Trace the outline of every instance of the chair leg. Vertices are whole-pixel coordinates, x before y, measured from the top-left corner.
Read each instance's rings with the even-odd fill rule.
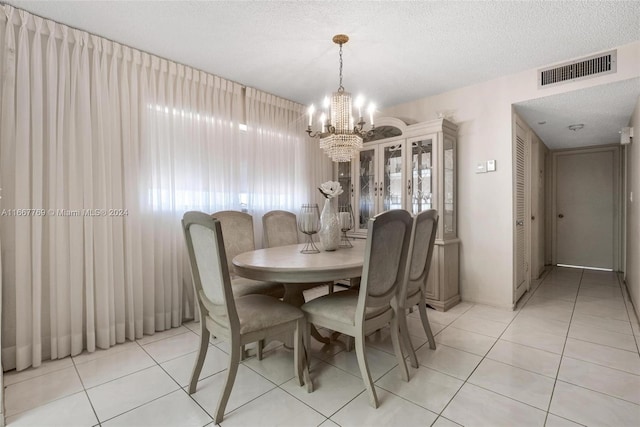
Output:
[[[304,381],[306,385],[307,391],[309,393],[313,392],[313,384],[309,373],[311,360],[311,332],[312,324],[305,321],[304,334],[303,332],[304,350],[304,360],[302,360],[303,365],[303,375]]]
[[[332,281],[333,282],[328,282],[328,293],[331,294],[334,292],[334,282]]]
[[[404,310],[398,318],[398,322],[400,334],[400,337],[405,348],[409,356],[412,367],[417,369],[419,366],[416,354],[409,335],[406,315],[405,315]]]
[[[256,344],[256,353],[258,361],[263,359],[263,351],[265,343],[265,342],[264,338],[263,340],[259,340]]]
[[[349,352],[353,351],[354,347],[354,337],[348,336],[346,337],[347,341],[346,346],[346,351]]]
[[[294,333],[293,351],[294,355],[294,374],[299,386],[303,386],[302,367],[302,359],[301,355],[302,345],[302,335],[306,332],[302,330],[304,326],[302,323],[303,318],[296,321],[296,327]]]
[[[426,302],[422,301],[418,303],[418,307],[422,324],[428,339],[430,349],[436,349],[436,344],[435,339],[430,326],[426,310]]]
[[[223,420],[224,412],[234,384],[240,360],[241,346],[231,340],[231,353],[229,359],[229,365],[223,391],[220,397],[216,408],[214,421],[217,425]]]
[[[374,409],[378,407],[378,402],[377,397],[365,356],[364,337],[363,333],[359,333],[355,338],[355,347],[358,363],[363,380],[368,393],[369,397],[370,404]]]
[[[390,324],[392,342],[397,361],[398,361],[398,367],[400,371],[400,376],[403,380],[408,382],[409,380],[408,372],[407,368],[402,351],[399,334],[400,331],[398,317],[399,316],[395,315],[391,320],[391,326]]]
[[[199,350],[197,358],[193,369],[189,387],[189,394],[195,393],[198,380],[205,360],[208,348],[209,342],[209,338],[210,334],[203,322],[201,329],[201,332],[200,337],[201,337]]]
[[[243,345],[241,346],[240,355],[240,360],[243,361],[246,359],[247,355],[245,347],[245,345]]]

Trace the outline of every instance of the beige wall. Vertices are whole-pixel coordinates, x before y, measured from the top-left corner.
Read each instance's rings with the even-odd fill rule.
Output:
[[[618,47],[618,69],[617,73],[543,89],[537,87],[537,69],[550,64],[542,64],[538,68],[486,82],[458,89],[442,94],[387,108],[380,115],[396,117],[412,122],[417,122],[436,118],[439,113],[445,113],[459,125],[458,146],[458,228],[461,241],[460,256],[460,287],[463,300],[512,308],[513,254],[512,155],[512,104],[528,100],[638,77],[640,73],[640,42]],[[497,160],[497,171],[492,173],[475,174],[475,163],[490,159]]]
[[[634,141],[627,146],[627,194],[625,195],[627,203],[627,225],[626,240],[627,244],[626,253],[626,276],[625,280],[637,314],[640,318],[640,200],[640,97],[637,102],[631,121],[630,126],[634,127]],[[629,197],[632,192],[633,200],[631,201]]]

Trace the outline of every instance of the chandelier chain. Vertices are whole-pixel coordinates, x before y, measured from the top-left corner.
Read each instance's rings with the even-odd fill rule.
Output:
[[[339,86],[338,90],[339,92],[343,92],[344,91],[343,82],[343,67],[342,46],[342,42],[338,45],[340,46],[339,51]]]

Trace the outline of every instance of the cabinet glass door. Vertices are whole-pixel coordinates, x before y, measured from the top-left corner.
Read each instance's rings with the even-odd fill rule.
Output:
[[[393,145],[387,145],[383,147],[383,157],[384,161],[382,182],[378,184],[381,186],[379,191],[382,197],[382,211],[394,209],[399,209],[403,208],[402,200],[403,190],[404,189],[402,175],[403,177],[403,167],[402,144],[395,144]]]
[[[375,203],[377,195],[377,191],[375,177],[375,149],[361,150],[359,156],[360,167],[359,170],[359,198],[358,217],[356,221],[359,229],[366,229],[368,224],[368,220],[376,214],[375,209]]]
[[[351,162],[339,162],[337,168],[338,182],[342,185],[343,192],[340,196],[339,194],[338,203],[339,206],[346,206],[352,204],[352,192],[353,188],[351,172]]]
[[[455,145],[453,139],[444,137],[444,142],[443,152],[444,162],[444,233],[455,235],[456,231],[455,193],[456,189],[455,176]]]
[[[410,210],[414,215],[422,211],[427,210],[432,208],[432,178],[433,144],[431,139],[418,141],[411,142],[410,169],[410,173],[408,187],[408,191],[410,198]]]

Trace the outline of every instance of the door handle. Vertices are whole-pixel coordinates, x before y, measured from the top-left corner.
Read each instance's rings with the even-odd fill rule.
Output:
[[[524,224],[524,220],[517,220],[516,223],[517,226],[523,226]]]
[[[563,214],[559,214],[558,217],[559,218],[564,218],[564,215]]]

